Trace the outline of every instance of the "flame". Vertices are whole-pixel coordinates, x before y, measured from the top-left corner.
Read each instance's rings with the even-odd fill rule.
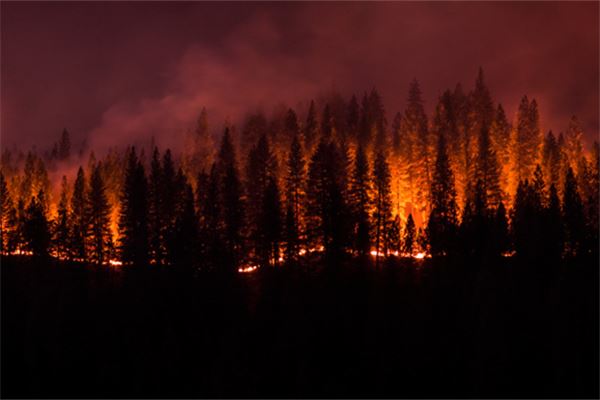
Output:
[[[416,254],[413,257],[416,259],[420,260],[425,258],[426,257],[425,253],[420,252]]]
[[[245,266],[242,266],[238,268],[238,272],[241,273],[251,273],[257,270],[258,268],[258,266],[254,265],[249,265]]]

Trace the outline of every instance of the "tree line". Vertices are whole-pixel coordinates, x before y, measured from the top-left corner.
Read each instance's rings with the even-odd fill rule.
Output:
[[[330,95],[319,114],[315,100],[310,102],[303,123],[294,109],[281,110],[270,122],[262,113],[249,114],[239,135],[233,126],[226,127],[214,152],[205,109],[201,113],[194,130],[190,130],[184,151],[176,156],[153,145],[148,161],[143,150],[130,147],[123,154],[113,149],[99,162],[91,151],[87,167],[80,166],[72,184],[64,175],[57,200],[48,200],[52,191],[45,164],[61,163],[73,157],[68,133],[65,129],[52,152],[42,157],[31,151],[25,157],[22,172],[9,149],[3,152],[0,179],[1,239],[2,253],[26,252],[103,265],[113,259],[128,265],[166,265],[192,270],[202,268],[234,271],[242,264],[269,266],[295,265],[316,253],[335,260],[341,257],[374,258],[377,266],[384,258],[410,256],[419,251],[435,257],[460,256],[487,259],[509,254],[526,259],[555,259],[598,254],[598,142],[587,155],[581,143],[583,133],[575,117],[570,120],[566,133],[541,135],[537,101],[522,97],[514,123],[509,122],[501,104],[495,104],[480,69],[473,89],[466,95],[460,85],[440,95],[431,119],[426,115],[418,81],[411,82],[405,111],[396,113],[389,127],[381,97],[375,89],[363,96],[360,105],[355,95],[347,102],[338,95]]]

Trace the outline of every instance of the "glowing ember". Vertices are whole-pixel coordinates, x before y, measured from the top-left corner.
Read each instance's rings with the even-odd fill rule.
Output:
[[[425,254],[421,252],[420,252],[413,256],[416,259],[423,259],[425,258]]]
[[[241,273],[251,273],[257,270],[258,268],[258,266],[243,266],[238,268],[238,272]]]
[[[109,260],[109,264],[112,266],[122,266],[123,263],[121,261],[113,260]]]

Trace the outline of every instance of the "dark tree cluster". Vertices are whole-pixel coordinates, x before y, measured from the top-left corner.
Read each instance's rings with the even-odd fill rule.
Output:
[[[307,110],[278,109],[270,119],[261,112],[248,115],[238,136],[233,126],[225,128],[219,147],[213,150],[206,109],[202,111],[183,153],[174,155],[153,145],[149,161],[144,151],[131,147],[124,154],[114,150],[98,161],[92,151],[86,168],[80,167],[72,184],[65,175],[55,196],[46,167],[53,173],[74,158],[68,133],[65,129],[51,154],[3,152],[0,192],[2,254],[23,253],[101,264],[117,261],[126,265],[172,266],[192,271],[201,268],[234,271],[242,265],[276,266],[297,264],[319,254],[333,260],[352,256],[367,260],[373,254],[376,266],[389,257],[410,257],[421,251],[435,257],[474,257],[481,260],[511,255],[528,259],[593,256],[598,254],[598,143],[588,156],[581,145],[582,132],[575,117],[570,120],[566,134],[541,136],[536,99],[522,98],[514,125],[508,121],[501,104],[495,104],[480,69],[473,90],[466,94],[460,85],[440,95],[432,118],[427,116],[419,82],[411,81],[405,111],[396,113],[389,128],[381,95],[374,89],[347,102],[337,93],[309,103]]]

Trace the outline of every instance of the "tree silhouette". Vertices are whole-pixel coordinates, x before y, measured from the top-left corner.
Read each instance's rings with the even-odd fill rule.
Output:
[[[87,256],[86,249],[86,239],[88,232],[88,223],[87,202],[85,175],[82,167],[79,167],[73,189],[73,193],[71,199],[71,211],[72,215],[71,222],[71,231],[69,247],[70,247],[71,257],[81,261],[85,260]]]
[[[382,244],[385,240],[384,236],[388,231],[388,225],[391,219],[390,178],[391,177],[388,163],[383,153],[377,151],[373,167],[373,193],[374,207],[373,218],[375,235],[376,261],[376,266],[379,266],[379,255],[382,248]]]
[[[105,191],[106,191],[100,171],[102,164],[98,163],[93,167],[90,179],[90,186],[86,201],[86,220],[88,224],[86,232],[89,244],[86,252],[88,260],[93,263],[100,264],[107,262],[113,249],[113,245],[109,226],[110,222],[109,216],[110,212],[110,205],[108,202]]]
[[[582,248],[583,234],[585,226],[582,201],[578,191],[577,184],[572,168],[568,167],[565,179],[565,185],[563,193],[563,216],[565,225],[566,243],[566,247],[567,255],[571,256],[575,256],[581,253]]]
[[[124,263],[140,266],[147,265],[149,252],[148,241],[148,185],[145,173],[144,167],[138,159],[135,148],[133,146],[129,151],[125,173],[125,179],[121,196],[119,222],[120,237],[119,240],[119,251],[121,259]]]
[[[412,214],[409,214],[405,225],[404,232],[402,250],[406,253],[410,255],[412,254],[415,248],[416,236],[416,231],[415,224],[413,219]]]
[[[328,143],[321,140],[312,156],[309,167],[307,191],[307,210],[308,230],[312,246],[322,245],[329,256],[338,255],[345,243],[346,234],[345,229],[346,222],[344,218],[346,214],[346,206],[343,196],[343,189],[339,178],[344,175],[340,152],[335,143]]]
[[[356,140],[358,133],[360,118],[360,111],[358,102],[356,96],[353,94],[348,105],[347,110],[347,115],[346,119],[347,131],[348,137],[352,140]]]
[[[359,145],[356,152],[352,174],[352,178],[350,182],[349,200],[352,216],[354,243],[354,249],[362,256],[368,255],[371,247],[371,240],[370,233],[371,229],[370,216],[370,212],[372,203],[371,198],[371,182],[369,170],[369,165],[367,157],[362,146]]]
[[[163,176],[159,150],[155,146],[150,167],[150,172],[148,188],[148,221],[149,243],[149,259],[160,265],[164,263],[165,259],[165,253],[163,233],[163,226],[165,222],[162,212],[163,208]]]
[[[44,207],[44,193],[41,189],[36,197],[32,197],[28,207],[27,206],[24,228],[24,236],[28,249],[32,252],[34,256],[47,257],[49,248],[51,236],[49,226]]]
[[[9,233],[13,228],[11,225],[10,217],[13,206],[4,175],[2,171],[0,171],[0,252],[3,253],[10,250],[8,244]]]
[[[263,265],[268,265],[275,266],[279,263],[282,226],[282,215],[280,195],[278,186],[275,177],[269,176],[263,199],[262,209],[259,222],[262,227],[260,238],[260,250],[259,252],[262,256]]]
[[[438,138],[436,163],[434,168],[430,199],[432,203],[427,228],[427,235],[430,241],[431,251],[432,255],[441,255],[448,254],[454,246],[456,238],[457,228],[457,212],[456,195],[453,172],[450,166],[446,145],[446,140],[444,135],[440,134]]]
[[[312,149],[318,136],[318,128],[317,115],[315,106],[314,101],[311,100],[304,129],[304,133],[305,145],[308,150]]]
[[[69,257],[69,242],[70,238],[71,214],[69,210],[68,193],[68,185],[66,176],[63,176],[62,181],[60,199],[58,206],[56,221],[53,234],[53,246],[58,256],[62,258],[66,258]]]
[[[222,206],[223,239],[224,251],[223,255],[224,261],[224,265],[232,272],[240,260],[243,242],[242,231],[244,224],[244,205],[242,199],[242,188],[236,163],[236,158],[228,127],[226,128],[222,140],[218,158],[219,188],[220,202]]]

